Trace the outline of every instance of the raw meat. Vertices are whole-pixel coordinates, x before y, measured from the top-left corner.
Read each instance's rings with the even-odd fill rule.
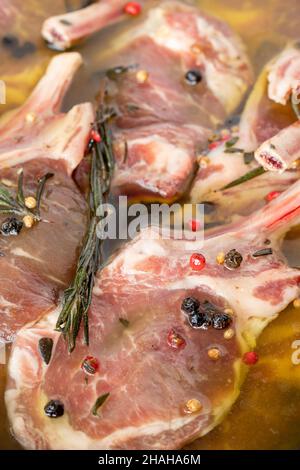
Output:
[[[205,196],[205,220],[207,228],[212,225],[227,223],[238,220],[242,216],[246,216],[263,207],[268,203],[268,199],[274,197],[287,189],[299,179],[300,175],[300,170],[290,170],[282,174],[271,172],[267,172],[241,184],[224,190],[212,191]]]
[[[236,108],[252,80],[251,69],[241,42],[224,23],[201,12],[196,8],[182,2],[166,1],[149,3],[153,8],[147,9],[142,21],[115,40],[113,50],[112,69],[107,72],[108,82],[106,102],[116,115],[113,127],[114,144],[117,166],[113,187],[114,192],[143,200],[164,200],[171,201],[179,198],[185,191],[196,170],[195,155],[205,147],[212,129]],[[56,45],[69,44],[72,36],[80,30],[85,37],[89,28],[93,29],[87,16],[91,15],[94,23],[103,26],[121,10],[126,2],[110,2],[102,1],[79,12],[49,20],[44,27],[44,35]],[[57,35],[62,36],[57,42],[51,37]],[[65,24],[67,19],[72,25]],[[65,37],[70,31],[70,38]],[[188,81],[187,74],[192,75]]]
[[[90,347],[85,346],[81,337],[74,352],[70,356],[63,338],[53,329],[57,315],[55,310],[32,327],[26,327],[19,332],[11,354],[6,402],[13,433],[24,447],[32,449],[175,449],[206,433],[220,421],[236,399],[247,368],[242,362],[243,352],[253,349],[257,337],[264,327],[299,294],[300,272],[288,266],[280,250],[280,241],[287,230],[300,220],[300,183],[298,182],[288,190],[254,215],[237,224],[216,230],[207,237],[202,248],[197,241],[159,239],[157,229],[149,228],[119,252],[99,275],[94,289],[90,317]],[[233,336],[225,337],[223,329],[192,329],[181,309],[181,302],[190,295],[201,302],[208,301],[223,312],[225,307],[231,309]],[[238,268],[230,270],[215,261],[219,251],[227,252],[237,249],[244,259]],[[51,362],[47,367],[39,354],[38,346],[40,338],[52,338],[54,342]],[[64,416],[54,419],[47,417],[43,409],[49,400],[57,400],[64,405]],[[99,361],[99,368],[94,375],[86,375],[80,366],[87,355]],[[190,266],[190,255],[200,252],[206,257],[206,266],[200,271],[194,271]],[[91,411],[96,400],[109,392],[109,396],[95,416]],[[176,348],[170,340],[170,333],[180,335],[181,347]],[[192,414],[183,413],[190,399],[197,405]],[[254,257],[254,253],[267,247],[269,255]],[[207,354],[212,348],[217,349],[217,357]]]
[[[200,167],[196,176],[195,181],[191,190],[191,198],[193,202],[209,201],[217,198],[220,202],[222,198],[222,191],[214,195],[213,192],[222,188],[232,181],[238,178],[257,166],[255,160],[245,163],[244,156],[244,152],[250,153],[255,151],[259,145],[267,139],[271,138],[294,121],[294,114],[289,105],[283,106],[274,102],[269,99],[268,78],[270,69],[274,63],[274,59],[266,65],[258,79],[253,90],[248,99],[244,110],[242,114],[238,132],[231,134],[237,140],[233,146],[236,149],[241,149],[241,151],[232,153],[228,150],[226,142],[221,143],[218,147],[212,150],[208,153],[209,163],[204,169]],[[267,185],[268,188],[279,178],[269,177]],[[278,57],[289,57],[289,50],[287,49]],[[262,177],[260,181],[266,181],[266,177]],[[251,183],[251,188],[254,188],[255,183]],[[282,180],[283,182],[289,179],[288,177]],[[235,192],[239,191],[241,187],[238,187]],[[285,84],[286,77],[282,80]]]
[[[294,94],[298,94],[300,91],[299,87],[300,75],[300,52],[299,43],[295,42],[288,46],[274,61],[269,67],[268,80],[268,95],[270,99],[279,104],[286,105],[288,101],[292,96]]]
[[[269,82],[268,87],[268,94],[269,98],[282,105],[286,105],[289,100],[293,100],[295,108],[298,108],[300,97],[300,52],[299,45],[296,44],[283,51],[270,67],[268,78]],[[255,153],[255,157],[259,164],[267,170],[273,171],[281,173],[292,166],[300,157],[299,145],[300,143],[300,121],[296,122],[282,130],[262,143]],[[298,118],[300,117],[300,112],[296,110]]]
[[[53,58],[45,75],[41,80],[26,103],[19,109],[3,117],[0,126],[0,184],[15,195],[19,171],[23,168],[25,197],[35,195],[39,178],[48,173],[54,173],[53,177],[47,181],[41,205],[41,221],[29,229],[24,226],[18,236],[8,236],[0,235],[1,269],[0,304],[0,341],[11,341],[20,327],[27,323],[36,321],[57,304],[61,292],[68,284],[72,278],[78,252],[85,229],[86,219],[86,203],[71,177],[71,173],[82,159],[90,136],[90,126],[94,118],[92,105],[87,103],[76,106],[66,114],[58,113],[61,102],[75,72],[81,63],[81,56],[74,52]],[[7,216],[1,215],[1,225]]]
[[[200,127],[185,125],[180,126],[172,123],[160,123],[131,129],[115,134],[114,153],[118,166],[113,181],[113,193],[118,194],[126,194],[133,198],[145,201],[171,201],[181,196],[186,190],[194,175],[196,146],[207,141],[209,133],[204,129]]]
[[[145,200],[166,200],[171,201],[180,197],[185,191],[194,174],[196,163],[195,157],[206,145],[211,130],[235,109],[251,81],[250,67],[239,41],[224,24],[201,13],[196,9],[178,2],[167,2],[149,11],[145,21],[120,41],[124,47],[116,54],[115,65],[122,65],[124,72],[109,82],[106,100],[109,106],[115,110],[117,115],[113,129],[116,155],[118,166],[113,184],[114,192]],[[189,70],[195,70],[200,73],[200,82],[192,87],[184,77]],[[145,82],[138,77],[145,75]]]
[[[52,17],[46,20],[43,25],[42,32],[43,37],[51,48],[62,51],[70,48],[73,44],[110,24],[122,20],[125,16],[123,10],[124,6],[127,2],[124,0],[101,0],[85,8],[73,12]]]

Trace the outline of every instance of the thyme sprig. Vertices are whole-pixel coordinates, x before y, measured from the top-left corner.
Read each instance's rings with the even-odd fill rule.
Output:
[[[92,297],[92,291],[94,286],[95,276],[103,261],[101,252],[102,240],[97,235],[97,225],[103,219],[104,215],[101,208],[108,195],[114,167],[114,161],[110,134],[107,129],[106,120],[102,112],[98,114],[94,128],[96,127],[102,139],[99,143],[94,142],[91,151],[91,162],[89,192],[89,219],[88,228],[78,262],[74,279],[70,286],[64,291],[62,309],[57,321],[56,329],[62,333],[67,341],[69,352],[73,351],[76,345],[76,341],[82,322],[84,330],[84,341],[88,345],[89,339],[88,313]]]
[[[41,220],[40,213],[40,208],[42,196],[44,191],[46,182],[49,178],[53,177],[53,173],[48,173],[38,180],[38,183],[36,193],[36,207],[33,209],[28,208],[25,203],[24,188],[24,175],[22,169],[19,174],[18,178],[17,191],[15,196],[2,184],[0,184],[0,214],[4,214],[15,215],[21,217],[29,215],[37,222]]]

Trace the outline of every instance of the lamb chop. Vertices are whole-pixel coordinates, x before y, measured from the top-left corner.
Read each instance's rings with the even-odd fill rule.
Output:
[[[205,196],[205,222],[207,227],[213,226],[239,220],[240,216],[246,216],[263,207],[297,181],[300,176],[300,171],[295,169],[287,171],[282,174],[274,172],[266,172],[244,182],[222,190],[212,191]]]
[[[135,16],[133,11],[126,14],[124,8],[128,2],[124,0],[101,0],[79,10],[65,14],[55,16],[48,19],[44,22],[42,29],[42,34],[45,40],[50,47],[56,50],[63,51],[70,48],[74,44],[107,26],[116,22],[124,20],[128,15]],[[136,17],[141,12],[139,7],[136,11]],[[141,1],[139,5],[147,2]]]
[[[239,223],[217,229],[207,235],[203,246],[199,246],[199,241],[163,240],[155,227],[146,229],[115,256],[97,277],[90,312],[90,345],[86,346],[81,336],[73,353],[69,355],[65,340],[54,328],[58,311],[52,311],[37,324],[23,328],[18,334],[13,347],[8,369],[9,379],[6,394],[6,402],[13,433],[24,447],[32,449],[175,449],[206,433],[218,424],[236,399],[248,365],[258,360],[253,350],[257,336],[299,293],[300,271],[289,267],[280,250],[280,241],[291,226],[299,222],[300,210],[300,183],[298,182],[258,212]],[[221,261],[220,250],[226,254]]]
[[[274,136],[281,131],[291,125],[295,118],[294,112],[288,102],[274,102],[268,84],[274,65],[278,62],[290,60],[291,53],[288,47],[277,57],[265,66],[256,83],[248,99],[240,121],[239,129],[232,132],[228,132],[210,144],[211,149],[205,157],[199,159],[200,166],[191,191],[191,198],[193,202],[208,201],[221,201],[226,193],[220,191],[214,192],[259,166],[254,159],[254,153],[261,144]],[[278,185],[282,187],[291,182],[295,176],[293,172],[282,179],[273,175],[267,176],[261,176],[258,184],[259,188],[265,186],[264,196],[270,191],[277,190]],[[289,84],[289,75],[281,78],[281,86],[285,89]],[[256,187],[254,181],[247,184],[251,191]],[[254,198],[252,203],[259,202],[259,198]],[[234,190],[229,192],[236,195],[238,190]],[[243,212],[243,203],[240,207]]]
[[[167,1],[163,2],[146,2],[151,6],[136,26],[120,36],[114,43],[114,57],[106,74],[108,81],[106,103],[116,116],[113,126],[115,156],[118,163],[112,188],[116,194],[125,194],[143,200],[175,200],[184,193],[194,174],[196,164],[195,155],[205,146],[212,129],[237,107],[252,78],[250,67],[242,45],[239,40],[225,24],[182,2]],[[48,20],[44,27],[44,36],[57,46],[68,45],[77,34],[86,35],[89,28],[104,26],[122,12],[125,2],[104,0],[83,10]]]
[[[271,99],[280,104],[285,105],[291,100],[299,120],[300,113],[298,109],[300,94],[300,54],[299,45],[296,43],[285,50],[270,67],[269,74],[268,94]],[[292,167],[300,157],[299,149],[300,135],[300,120],[281,130],[275,135],[264,141],[256,151],[255,156],[256,160],[267,170],[273,171],[281,173],[287,169]]]
[[[29,322],[33,322],[40,318],[57,304],[60,292],[67,286],[72,278],[78,250],[84,234],[86,219],[86,203],[71,177],[71,173],[83,157],[90,136],[91,126],[94,116],[92,105],[85,103],[75,106],[66,114],[58,112],[63,98],[76,71],[82,62],[81,57],[78,53],[68,53],[53,58],[45,74],[25,104],[20,108],[4,116],[0,124],[0,229],[1,273],[0,302],[1,306],[0,333],[0,341],[11,341],[20,327]]]

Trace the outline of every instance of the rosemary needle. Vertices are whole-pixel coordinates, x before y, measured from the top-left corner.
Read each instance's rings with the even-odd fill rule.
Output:
[[[8,189],[1,185],[0,186],[0,214],[9,214],[23,217],[29,215],[37,222],[41,220],[40,215],[40,205],[46,182],[49,178],[53,177],[53,173],[48,173],[38,180],[38,183],[36,193],[36,207],[34,211],[26,207],[24,194],[23,183],[23,170],[21,170],[18,179],[17,192],[15,197],[10,193]]]
[[[99,112],[96,123],[102,141],[93,143],[91,150],[91,162],[89,192],[89,223],[78,262],[74,279],[70,286],[65,290],[63,298],[62,309],[57,321],[56,329],[63,333],[68,345],[69,352],[73,351],[76,345],[76,341],[82,322],[84,330],[84,342],[89,345],[89,336],[88,313],[91,302],[94,283],[96,273],[101,263],[101,250],[102,240],[98,237],[96,232],[97,226],[103,217],[102,211],[98,211],[107,197],[110,186],[114,165],[113,153],[110,136],[108,132],[105,120]]]
[[[263,167],[260,166],[251,170],[239,178],[231,182],[222,188],[220,189],[223,190],[228,189],[243,183],[252,179],[266,172]]]

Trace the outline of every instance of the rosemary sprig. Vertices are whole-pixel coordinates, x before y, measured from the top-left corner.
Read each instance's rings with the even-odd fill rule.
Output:
[[[24,189],[23,187],[24,183],[24,179],[23,170],[21,170],[19,174],[17,188],[17,192],[15,196],[12,194],[10,192],[7,188],[0,184],[0,214],[8,214],[17,216],[22,217],[29,215],[37,222],[41,220],[40,215],[40,207],[41,201],[45,186],[46,181],[54,175],[52,173],[48,173],[43,176],[38,182],[36,193],[36,199],[37,203],[35,209],[30,209],[26,207],[25,202]]]
[[[252,179],[266,172],[263,167],[260,166],[256,168],[252,170],[251,170],[245,174],[241,177],[233,181],[222,188],[220,189],[223,190],[228,189],[243,183]]]
[[[97,115],[96,125],[102,139],[100,143],[94,143],[91,149],[91,162],[89,196],[89,226],[84,240],[82,249],[80,254],[74,279],[72,283],[64,293],[62,309],[57,321],[56,329],[63,333],[68,345],[69,352],[73,351],[76,345],[76,340],[82,322],[84,329],[84,341],[88,346],[89,342],[88,313],[91,302],[95,276],[102,262],[102,255],[101,250],[102,240],[98,237],[96,232],[97,226],[104,216],[100,209],[107,197],[110,186],[114,165],[114,161],[110,135],[107,129],[106,120],[103,113]]]

